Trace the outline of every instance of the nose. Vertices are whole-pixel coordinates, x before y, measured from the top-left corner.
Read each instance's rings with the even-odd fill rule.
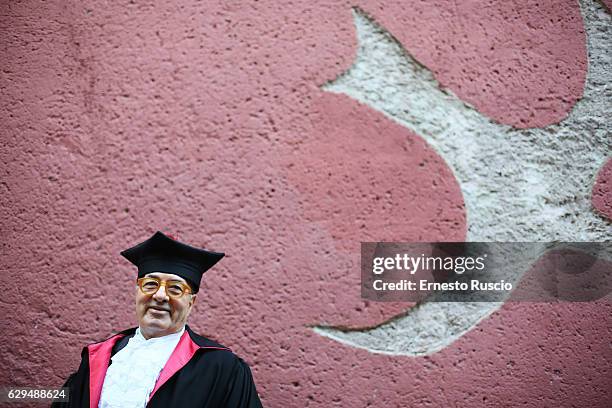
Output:
[[[167,295],[165,285],[161,285],[159,289],[153,295],[153,299],[154,299],[159,302],[169,301],[169,296]]]

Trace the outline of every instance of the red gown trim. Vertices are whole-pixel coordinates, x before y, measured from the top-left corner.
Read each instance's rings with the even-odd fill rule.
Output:
[[[189,362],[198,349],[227,350],[230,349],[219,347],[206,347],[197,345],[191,338],[186,329],[178,343],[165,365],[161,371],[154,388],[152,392],[150,393],[148,401],[150,401],[153,396],[160,387],[165,383],[177,372]]]
[[[118,334],[102,342],[87,346],[89,358],[89,386],[90,408],[97,408],[98,406],[105,377],[108,368],[112,350],[113,347],[118,340],[125,336],[122,334]]]

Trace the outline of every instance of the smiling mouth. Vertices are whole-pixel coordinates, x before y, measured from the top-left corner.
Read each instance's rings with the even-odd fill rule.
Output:
[[[168,312],[169,314],[169,310],[161,308],[155,307],[150,307],[147,309],[159,312]]]

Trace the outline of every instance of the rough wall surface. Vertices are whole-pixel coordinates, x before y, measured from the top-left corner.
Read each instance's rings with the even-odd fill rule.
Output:
[[[387,32],[360,11],[355,13],[359,42],[359,50],[353,66],[337,79],[324,87],[331,92],[344,93],[376,109],[420,135],[431,144],[453,170],[461,188],[467,213],[468,241],[598,241],[610,238],[610,224],[606,217],[606,193],[607,167],[600,168],[610,154],[612,143],[609,126],[606,122],[610,99],[608,89],[609,63],[612,47],[609,40],[610,16],[600,7],[586,3],[583,8],[589,55],[589,68],[582,99],[576,103],[567,117],[554,125],[521,129],[497,123],[484,115],[448,90],[442,88],[429,71],[425,69]],[[370,330],[353,332],[318,327],[317,332],[352,345],[362,346],[369,350],[395,354],[420,355],[440,350],[474,327],[477,323],[501,307],[502,303],[476,303],[424,302],[405,316]],[[543,252],[546,244],[540,244],[540,250],[534,250],[495,272],[508,281],[517,282]]]
[[[393,355],[373,353],[371,337],[362,343],[327,336],[311,327],[342,326],[359,335],[409,309],[411,305],[366,303],[359,298],[359,242],[370,240],[555,239],[610,239],[610,141],[609,106],[610,59],[610,14],[597,3],[568,1],[456,2],[450,0],[393,2],[191,2],[163,5],[138,1],[120,2],[3,2],[0,22],[2,119],[2,257],[0,341],[0,384],[57,386],[78,363],[81,346],[133,325],[133,270],[117,253],[158,229],[175,234],[182,240],[229,253],[207,276],[190,325],[227,345],[250,362],[264,404],[271,407],[336,406],[611,406],[610,302],[583,304],[508,304],[483,311],[456,335],[446,335],[449,309],[422,314],[416,334],[426,336],[428,326],[439,326],[443,346],[422,357],[401,349]],[[352,77],[368,43],[376,52],[365,59],[365,76]],[[519,183],[515,190],[496,195],[509,179]],[[539,199],[549,203],[533,215]],[[492,162],[503,174],[485,171]],[[589,22],[594,23],[593,38],[586,34]],[[490,154],[480,157],[482,146],[490,146]]]

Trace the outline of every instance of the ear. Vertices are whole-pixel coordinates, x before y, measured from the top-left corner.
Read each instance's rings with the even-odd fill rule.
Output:
[[[189,305],[190,308],[193,307],[194,304],[196,300],[197,296],[197,294],[193,294],[191,297]]]

